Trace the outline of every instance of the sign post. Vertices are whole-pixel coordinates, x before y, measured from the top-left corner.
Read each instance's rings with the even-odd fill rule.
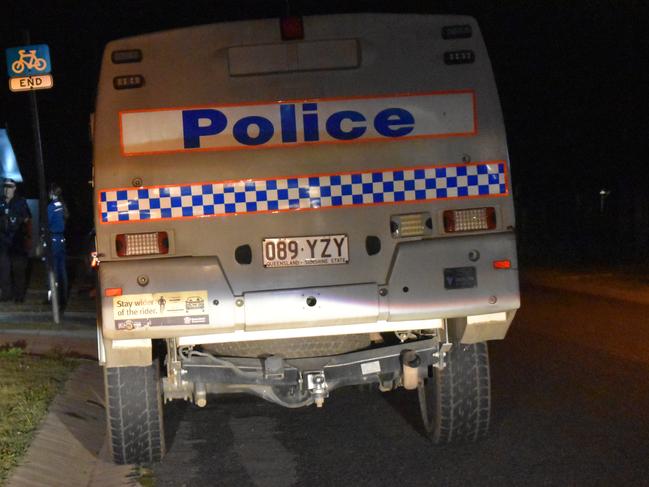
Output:
[[[25,32],[25,41],[27,45],[6,49],[6,56],[10,90],[14,92],[30,91],[30,108],[34,137],[35,152],[39,186],[39,206],[41,226],[40,233],[41,237],[45,243],[45,258],[52,305],[53,320],[55,324],[60,324],[60,314],[56,279],[53,269],[53,261],[51,241],[47,213],[47,205],[48,197],[46,189],[41,137],[37,102],[35,90],[53,88],[49,48],[46,44],[30,45],[29,34]]]

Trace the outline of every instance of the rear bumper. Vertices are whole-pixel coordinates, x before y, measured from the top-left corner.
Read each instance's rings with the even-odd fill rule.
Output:
[[[181,337],[180,344],[190,344],[390,331],[441,328],[445,318],[470,317],[467,329],[476,330],[489,322],[493,331],[472,334],[483,339],[503,338],[515,310],[520,306],[515,240],[513,233],[496,234],[403,242],[398,246],[384,282],[376,283],[356,283],[347,285],[256,291],[234,295],[217,257],[187,257],[163,259],[101,262],[100,275],[102,286],[102,329],[104,337],[112,340]],[[470,269],[471,279],[466,283],[449,282],[448,269]],[[508,258],[512,263],[512,269],[494,269],[492,262]],[[122,297],[106,297],[103,291],[107,288],[122,288]],[[146,276],[146,285],[137,284],[142,276]]]

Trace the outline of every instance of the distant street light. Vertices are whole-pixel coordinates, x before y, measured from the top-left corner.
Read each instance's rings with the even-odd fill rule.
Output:
[[[599,191],[600,199],[600,213],[604,214],[605,202],[606,198],[610,195],[611,191],[607,189],[604,188]]]

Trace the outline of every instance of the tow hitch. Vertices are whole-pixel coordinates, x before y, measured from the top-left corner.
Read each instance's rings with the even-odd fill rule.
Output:
[[[445,356],[450,348],[450,343],[439,344],[438,338],[432,338],[408,342],[397,345],[333,356],[297,359],[285,359],[278,355],[256,358],[229,357],[217,356],[189,348],[175,349],[175,343],[171,343],[167,361],[168,377],[163,380],[165,401],[183,399],[194,402],[201,407],[207,403],[207,394],[251,393],[269,401],[291,408],[313,404],[321,408],[331,392],[339,387],[377,383],[380,390],[386,391],[402,385],[414,389],[429,366],[441,367],[445,362]]]
[[[326,380],[324,372],[319,372],[317,373],[311,373],[307,374],[307,387],[315,403],[318,408],[322,407],[325,399],[329,396],[328,390],[328,386]]]

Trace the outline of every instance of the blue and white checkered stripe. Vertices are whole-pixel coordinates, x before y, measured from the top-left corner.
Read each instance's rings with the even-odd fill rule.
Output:
[[[508,194],[506,169],[504,161],[461,165],[375,171],[336,175],[308,176],[220,183],[201,183],[150,188],[107,190],[100,192],[101,223],[108,223],[215,216],[248,213],[341,207],[372,204],[412,202],[443,199],[488,196],[504,196]]]

